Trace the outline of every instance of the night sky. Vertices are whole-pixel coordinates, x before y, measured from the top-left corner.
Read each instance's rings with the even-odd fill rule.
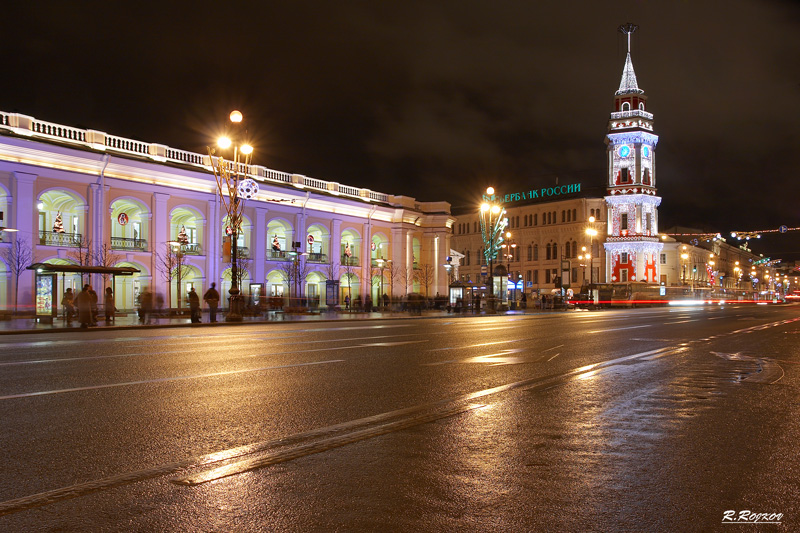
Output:
[[[679,224],[723,233],[800,226],[800,67],[800,3],[792,1],[618,1],[574,0],[570,2],[409,1],[401,2],[62,2],[13,2],[3,8],[1,110],[204,153],[233,108],[242,110],[256,149],[255,162],[274,169],[428,201],[448,200],[456,213],[475,208],[482,190],[489,185],[506,192],[574,182],[602,188],[605,177],[605,134],[627,47],[618,26],[630,21],[640,26],[632,41],[633,63],[660,138],[656,153],[661,229]],[[763,238],[753,249],[768,256],[800,261],[800,231]]]

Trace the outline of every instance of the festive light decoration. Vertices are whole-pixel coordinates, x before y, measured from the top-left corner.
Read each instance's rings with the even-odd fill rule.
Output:
[[[239,196],[245,199],[251,199],[255,197],[258,192],[259,188],[258,184],[252,179],[248,178],[239,182],[238,186],[238,190]]]

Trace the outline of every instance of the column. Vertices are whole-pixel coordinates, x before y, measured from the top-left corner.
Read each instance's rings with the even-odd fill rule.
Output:
[[[207,247],[204,251],[206,258],[206,284],[202,289],[207,290],[212,282],[217,283],[217,290],[221,290],[221,263],[222,259],[220,233],[222,231],[221,226],[219,212],[219,196],[215,193],[214,201],[209,202],[208,212],[206,218],[204,231],[205,235],[203,246]]]
[[[267,207],[255,207],[255,224],[251,235],[253,274],[252,282],[257,283],[265,283],[266,240],[263,233],[267,227],[266,219],[268,211]]]
[[[34,251],[34,263],[40,259],[36,254],[36,245],[39,241],[38,231],[44,228],[38,228],[38,212],[36,208],[35,183],[38,175],[24,172],[13,172],[10,181],[11,194],[7,206],[11,213],[4,213],[3,226],[18,229],[19,232],[12,234],[18,239],[23,239],[28,241]],[[19,284],[17,297],[20,306],[27,304],[34,305],[34,272],[25,270],[19,277]],[[9,282],[6,302],[7,308],[12,308],[14,303],[12,285]],[[58,287],[62,292],[64,288]]]
[[[392,227],[391,231],[392,239],[391,247],[392,251],[390,259],[392,260],[392,267],[395,268],[397,274],[392,287],[392,292],[391,297],[396,298],[402,296],[406,291],[395,292],[397,287],[397,282],[403,280],[401,269],[406,268],[406,241],[404,238],[405,234],[403,229],[399,227]]]
[[[363,299],[372,295],[371,274],[372,270],[371,251],[371,219],[362,224],[362,231],[361,256],[362,260],[361,271],[361,291]]]
[[[152,288],[153,292],[164,292],[167,296],[170,294],[170,288],[159,274],[158,257],[164,255],[167,250],[167,242],[171,240],[170,231],[168,207],[168,200],[170,195],[165,193],[153,192],[153,219],[151,241],[153,243],[150,269]],[[168,297],[164,301],[169,301]]]

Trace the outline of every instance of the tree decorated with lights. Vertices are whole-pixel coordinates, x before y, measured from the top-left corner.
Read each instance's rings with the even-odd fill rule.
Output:
[[[656,178],[655,149],[659,137],[653,133],[653,115],[646,111],[646,97],[643,90],[639,88],[631,58],[630,47],[631,36],[638,26],[628,23],[618,28],[627,38],[627,54],[619,88],[614,95],[615,111],[611,113],[606,137],[608,166],[606,202],[608,206],[608,235],[604,244],[606,250],[609,279],[613,282],[637,281],[654,283],[659,281],[659,254],[663,246],[658,237],[658,222],[657,209],[662,199],[656,195]]]
[[[483,251],[485,259],[489,269],[489,294],[490,300],[489,309],[493,310],[494,283],[493,268],[493,261],[496,259],[504,239],[504,231],[508,224],[505,208],[497,202],[493,188],[489,186],[484,197],[484,201],[481,205],[480,210],[480,227],[483,244]]]

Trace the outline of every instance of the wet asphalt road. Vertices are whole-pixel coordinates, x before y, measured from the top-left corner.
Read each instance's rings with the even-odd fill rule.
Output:
[[[4,454],[0,491],[0,531],[746,531],[800,529],[800,463],[796,451],[800,436],[800,306],[731,305],[722,307],[616,310],[528,315],[233,326],[223,328],[104,331],[7,336],[0,345],[0,443]],[[769,514],[782,525],[727,524],[729,512],[739,521],[745,511]]]

